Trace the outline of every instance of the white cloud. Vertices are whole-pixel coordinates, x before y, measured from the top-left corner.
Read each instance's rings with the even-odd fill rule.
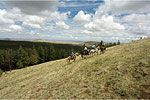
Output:
[[[14,20],[11,19],[6,17],[8,13],[6,10],[0,10],[0,26],[8,25],[9,23],[9,25],[14,23]]]
[[[150,14],[144,15],[146,14],[132,14],[130,15],[124,16],[121,20],[122,22],[135,23],[135,24],[138,23],[150,23]]]
[[[12,25],[11,24],[10,29],[12,29],[16,31],[21,31],[22,29],[22,27],[17,25]]]
[[[81,12],[80,10],[76,16],[75,16],[73,20],[77,22],[89,22],[91,19],[91,15],[89,14],[85,14],[81,9]]]
[[[49,20],[57,21],[61,21],[64,20],[62,21],[67,20],[67,15],[71,13],[70,12],[62,13],[61,13],[57,11],[54,12],[50,14]]]
[[[66,17],[72,13],[70,11],[62,13],[58,12],[56,7],[58,2],[58,0],[54,0],[56,1],[4,1],[5,5],[7,5],[8,9],[2,10],[0,8],[0,36],[6,36],[5,32],[6,33],[8,34],[11,33],[13,34],[8,36],[17,36],[18,33],[24,35],[28,33],[28,34],[33,35],[37,35],[37,33],[41,36],[45,37],[45,35],[43,34],[48,34],[48,32],[53,31],[56,29],[55,32],[58,32],[58,28],[57,30],[56,27],[62,29],[62,30],[66,30],[70,28],[71,27],[63,22],[68,19]],[[29,30],[29,29],[25,27],[27,26],[28,27],[35,28],[33,33],[32,28],[30,33]],[[40,33],[41,30],[45,32],[46,33],[41,34]],[[26,37],[28,36],[23,36]],[[56,26],[55,24],[56,22]],[[47,35],[46,37],[48,37]]]
[[[135,34],[141,36],[150,36],[150,25],[148,24],[132,24],[131,26],[127,26],[127,30],[133,34]]]
[[[104,2],[104,5],[99,6],[99,8],[98,12],[101,12],[101,14],[106,13],[104,12],[112,11],[112,12],[117,14],[124,13],[138,13],[149,12],[150,6],[149,7],[150,3],[149,1],[141,0],[104,0],[105,4]]]
[[[44,18],[34,15],[27,15],[24,17],[23,18],[22,22],[23,20],[23,26],[29,26],[33,28],[41,28],[41,25],[43,25],[45,20]]]
[[[87,0],[89,1],[93,1],[94,2],[99,0]]]
[[[111,16],[104,16],[106,15],[102,16],[102,18],[100,19],[95,19],[91,22],[84,25],[84,27],[87,31],[84,32],[96,33],[101,34],[105,34],[103,33],[107,31],[118,30],[124,30],[124,26],[123,26],[118,23],[114,22],[113,17]],[[111,32],[110,34],[112,34]]]
[[[57,22],[56,23],[56,27],[60,28],[61,29],[66,29],[66,30],[70,28],[70,26],[69,26],[63,22],[61,21]]]
[[[0,8],[0,32],[1,34],[6,33],[4,34],[9,33],[15,33],[16,34],[21,32],[22,31],[22,27],[18,25],[15,25],[15,22],[19,20],[17,19],[20,19],[20,15],[21,17],[20,12],[18,9],[14,8],[15,9],[4,10],[6,9],[1,10]]]
[[[32,0],[34,1],[27,1],[29,0],[25,1],[19,1],[21,0],[17,1],[19,0],[15,1],[4,1],[5,5],[7,5],[9,7],[15,8],[13,7],[18,8],[22,11],[20,12],[22,12],[26,14],[33,15],[42,15],[43,13],[43,12],[47,11],[48,12],[52,12],[57,10],[57,7],[56,7],[58,3],[58,0],[48,1],[38,1]]]
[[[127,31],[131,33],[132,34],[134,34],[138,36],[144,35],[143,36],[147,35],[145,36],[150,36],[150,14],[145,14],[147,15],[143,14],[133,14],[125,16],[124,16],[119,20],[117,20],[121,23],[126,23],[124,25]]]

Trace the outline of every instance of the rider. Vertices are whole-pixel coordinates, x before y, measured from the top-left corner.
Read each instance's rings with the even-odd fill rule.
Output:
[[[94,43],[92,46],[92,49],[96,50],[96,47]]]
[[[84,49],[84,51],[87,51],[87,46],[85,46]]]
[[[84,49],[86,45],[84,43],[83,48]]]
[[[102,45],[105,47],[105,44],[104,41]]]
[[[71,58],[75,57],[74,56],[74,52],[72,50],[71,52]]]
[[[87,54],[88,53],[88,49],[86,45],[84,48],[84,53]]]

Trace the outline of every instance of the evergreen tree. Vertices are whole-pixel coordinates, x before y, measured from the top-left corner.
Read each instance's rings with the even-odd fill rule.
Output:
[[[19,59],[16,64],[16,67],[19,68],[23,68],[24,66],[21,60]]]
[[[120,41],[118,39],[117,45],[120,45]]]
[[[114,42],[113,45],[114,47],[116,44],[116,42]]]
[[[50,49],[50,56],[51,60],[55,60],[56,58],[56,56],[54,46],[51,46]]]
[[[7,70],[11,71],[13,66],[14,60],[13,61],[14,57],[14,53],[12,49],[9,49],[5,51],[5,66],[7,66],[6,70]]]
[[[45,55],[44,53],[45,57],[44,56],[46,62],[47,60],[48,62],[48,48],[46,47],[44,47]]]
[[[5,70],[5,65],[4,67],[5,60],[3,55],[0,55],[0,69]]]
[[[63,48],[61,54],[62,54],[62,58],[63,58],[67,57],[67,53]]]
[[[34,46],[33,47],[29,53],[30,57],[29,55],[30,59],[30,64],[33,65],[38,63],[39,61],[39,56]]]
[[[38,50],[39,56],[39,58],[40,62],[44,62],[45,60],[45,54],[44,50],[42,46],[40,46]]]
[[[23,67],[25,67],[29,65],[30,62],[29,56],[28,55],[28,53],[22,48],[22,46],[19,47],[19,49],[17,50],[17,55],[16,55],[17,57],[16,57],[16,62],[18,62],[19,61],[19,64],[20,64],[20,62],[22,63]],[[20,61],[19,61],[20,60]]]

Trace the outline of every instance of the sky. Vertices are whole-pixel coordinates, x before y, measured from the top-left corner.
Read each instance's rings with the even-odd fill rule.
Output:
[[[31,40],[38,39],[50,40],[61,41],[100,41],[102,40],[108,42],[114,42],[119,40],[122,42],[127,42],[138,39],[141,37],[150,37],[150,1],[146,0],[88,0],[41,0],[43,1],[35,0],[0,0],[0,38],[5,38],[24,39],[33,39]]]

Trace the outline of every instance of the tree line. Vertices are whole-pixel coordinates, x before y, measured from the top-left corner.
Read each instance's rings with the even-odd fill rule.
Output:
[[[106,47],[109,47],[119,45],[121,44],[119,40],[116,42],[112,42],[106,43]],[[102,40],[101,42],[103,42]]]
[[[14,45],[9,47],[8,45],[6,46],[5,44],[5,49],[1,47],[0,52],[0,69],[3,71],[10,71],[14,69],[16,69],[25,68],[25,67],[41,63],[58,59],[64,58],[70,55],[72,49],[75,52],[79,51],[81,48],[81,46],[65,44],[59,44],[41,43],[31,43],[30,42],[30,46],[25,43],[27,42],[22,42],[23,46],[19,44],[19,46],[17,43]],[[13,41],[12,41],[13,43],[15,42]],[[14,48],[10,48],[13,47],[14,46]],[[18,48],[16,47],[18,46]],[[32,44],[32,47],[31,45]]]

